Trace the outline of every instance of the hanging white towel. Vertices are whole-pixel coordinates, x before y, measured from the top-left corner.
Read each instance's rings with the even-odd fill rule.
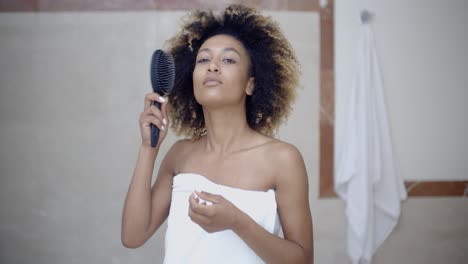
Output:
[[[334,188],[339,197],[345,201],[348,227],[348,253],[353,264],[371,264],[372,255],[390,234],[397,223],[400,213],[400,201],[406,199],[406,192],[403,182],[398,173],[395,165],[387,116],[383,93],[383,84],[377,59],[373,35],[369,24],[363,22],[358,47],[358,52],[356,74],[351,87],[345,131],[344,143],[338,147],[338,160],[336,170]]]

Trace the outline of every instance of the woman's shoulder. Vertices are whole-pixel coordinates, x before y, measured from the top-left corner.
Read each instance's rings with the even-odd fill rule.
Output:
[[[271,158],[280,159],[284,160],[285,159],[295,158],[302,157],[301,153],[297,147],[292,144],[273,137],[263,136],[268,139],[265,140],[264,149],[265,153],[269,153],[269,156],[271,156]]]
[[[273,139],[270,143],[265,146],[266,147],[265,151],[271,159],[279,164],[284,165],[284,163],[295,163],[302,160],[302,155],[298,148],[294,145],[290,143],[277,139]]]
[[[195,141],[190,139],[180,139],[173,143],[166,155],[169,156],[178,156],[182,155],[192,148],[195,143]]]
[[[173,143],[170,147],[168,151],[167,151],[163,160],[163,162],[169,169],[172,173],[174,176],[178,170],[180,166],[180,162],[186,160],[186,159],[190,154],[190,150],[193,149],[194,141],[190,139],[180,139]]]
[[[276,138],[261,134],[257,137],[259,144],[257,145],[259,150],[262,153],[256,153],[261,155],[265,158],[267,163],[279,168],[284,167],[297,165],[299,163],[303,161],[302,155],[298,148],[294,145]]]
[[[297,173],[298,171],[303,172],[305,171],[305,166],[304,162],[303,157],[299,149],[294,145],[290,143],[277,139],[272,139],[269,143],[264,145],[263,153],[267,163],[273,168],[277,177],[277,183],[285,180],[290,181],[294,175],[298,175],[298,177],[303,177],[299,175],[304,173]]]

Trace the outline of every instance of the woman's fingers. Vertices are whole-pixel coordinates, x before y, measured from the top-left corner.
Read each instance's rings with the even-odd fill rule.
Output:
[[[191,220],[197,223],[202,225],[206,225],[210,223],[210,219],[202,213],[200,211],[202,204],[199,204],[199,202],[197,198],[192,194],[191,193],[189,200],[189,216]]]
[[[168,121],[166,115],[167,99],[163,98],[157,93],[152,92],[145,95],[144,104],[144,108],[143,112],[141,112],[139,120],[140,126],[140,131],[143,145],[150,145],[150,135],[151,131],[150,126],[152,124],[159,128],[161,131],[158,144],[160,144],[166,135],[167,131],[167,127]],[[161,105],[161,109],[155,106],[155,102],[159,102]]]
[[[234,209],[222,196],[212,194],[204,192],[197,192],[190,195],[189,202],[189,211],[188,213],[191,220],[195,223],[199,225],[206,231],[210,233],[233,228],[235,219],[236,217]],[[210,199],[215,202],[213,205],[207,205],[207,201],[200,203],[204,198],[206,199]]]
[[[145,108],[144,112],[147,114],[155,115],[154,116],[161,120],[162,124],[166,127],[168,123],[167,116],[167,100],[156,93],[150,93],[145,96]],[[154,100],[161,103],[161,109],[159,109],[153,104]]]
[[[164,113],[154,105],[150,105],[145,111],[141,113],[140,119],[143,121],[147,121],[148,123],[152,120],[154,120],[152,118],[148,119],[147,116],[151,117],[151,116],[156,118],[156,119],[160,120],[160,124],[161,123],[165,126],[166,126],[168,122],[166,117]],[[163,105],[162,103],[162,108],[165,109],[167,104],[165,102]]]
[[[165,130],[165,128],[161,120],[153,116],[149,118],[151,119],[149,120],[151,124],[153,124],[159,128],[161,130]]]
[[[154,124],[156,126],[161,130],[165,130],[166,128],[166,126],[164,125],[162,120],[158,118],[153,115],[143,115],[141,118],[141,122],[143,127],[148,127],[151,125],[149,124]]]
[[[158,93],[153,92],[145,95],[144,104],[144,110],[145,110],[150,107],[154,103],[152,102],[157,101],[161,103],[165,103],[166,101],[166,99],[158,94]]]
[[[158,109],[155,105],[151,105],[153,106],[150,106],[149,114],[154,116],[161,120],[162,121],[164,117],[163,118],[163,114],[160,109]]]
[[[195,192],[198,196],[206,201],[209,201],[213,203],[221,203],[221,202],[223,198],[222,196],[213,194],[203,191],[199,191],[195,190]]]
[[[166,126],[168,126],[169,122],[167,112],[167,102],[166,102],[161,105],[161,109],[163,116],[163,124]]]

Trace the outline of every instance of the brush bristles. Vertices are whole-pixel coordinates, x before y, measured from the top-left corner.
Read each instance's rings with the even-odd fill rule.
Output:
[[[175,67],[173,59],[171,55],[161,50],[156,50],[153,54],[151,65],[151,80],[153,91],[161,95],[164,95],[170,92],[174,84],[175,72]]]

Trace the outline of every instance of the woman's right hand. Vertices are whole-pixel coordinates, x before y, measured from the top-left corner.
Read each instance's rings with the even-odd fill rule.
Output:
[[[157,146],[159,146],[164,139],[167,134],[168,127],[169,123],[166,112],[167,104],[167,99],[163,98],[157,93],[152,92],[145,96],[144,105],[144,111],[140,115],[139,122],[141,134],[142,142],[142,146],[151,147],[151,143],[150,134],[151,130],[150,125],[153,124],[160,129],[160,132]],[[157,101],[161,103],[161,111],[154,105],[153,101]]]

